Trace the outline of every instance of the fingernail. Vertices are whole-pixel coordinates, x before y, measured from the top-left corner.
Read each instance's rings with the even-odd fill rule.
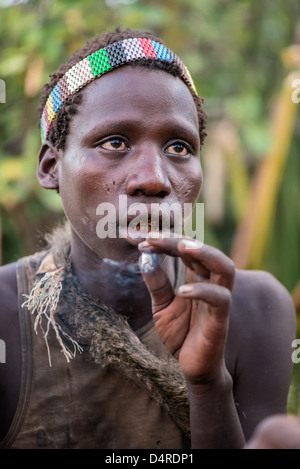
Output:
[[[185,248],[186,249],[200,249],[202,248],[204,243],[199,241],[193,240],[182,240],[181,243]]]
[[[193,291],[194,289],[195,288],[191,285],[183,285],[179,287],[178,292],[179,293],[189,293]]]

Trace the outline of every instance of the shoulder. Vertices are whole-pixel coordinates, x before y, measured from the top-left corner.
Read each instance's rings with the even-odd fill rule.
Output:
[[[0,267],[0,310],[3,310],[3,305],[8,306],[8,300],[15,299],[17,298],[17,288],[16,267],[16,263],[11,263]]]
[[[248,360],[250,354],[259,361],[263,356],[267,356],[274,360],[279,359],[284,365],[291,361],[291,344],[296,334],[296,311],[290,294],[284,286],[270,273],[263,271],[254,271],[238,270],[236,274],[235,283],[232,295],[232,304],[230,320],[228,353],[233,365],[238,355]]]
[[[18,293],[17,288],[16,267],[16,263],[13,263],[0,267],[0,313],[1,335],[6,337],[6,335],[10,335],[10,331],[12,326],[18,321]],[[5,337],[0,337],[3,339]]]
[[[276,316],[288,318],[288,316],[295,325],[296,315],[295,310],[291,295],[283,285],[271,274],[265,271],[237,270],[233,292],[233,305],[246,310],[247,314],[253,315],[261,320],[265,317],[271,316],[274,320]]]
[[[278,413],[286,413],[288,395],[292,377],[293,367],[292,355],[293,351],[292,344],[296,334],[296,313],[291,296],[285,287],[272,274],[262,271],[237,271],[234,285],[226,352],[226,360],[228,368],[234,379],[234,391],[240,417],[246,438],[249,438],[257,424],[264,418],[270,415]]]
[[[6,317],[10,317],[8,313],[18,311],[18,277],[22,283],[20,284],[22,289],[26,287],[28,278],[33,278],[42,261],[45,257],[47,253],[46,251],[41,251],[29,256],[24,257],[15,262],[0,267],[0,320],[2,324]]]
[[[0,338],[4,347],[4,356],[2,355],[1,360],[6,366],[0,366],[0,440],[4,437],[12,421],[17,404],[19,393],[19,387],[21,371],[21,348],[18,307],[18,294],[16,272],[17,263],[13,263],[0,267]]]
[[[15,281],[15,285],[16,283],[16,270],[17,262],[16,262],[1,266],[0,267],[0,277],[1,281],[5,281],[5,279],[12,281]],[[1,289],[1,285],[0,283],[0,287]]]

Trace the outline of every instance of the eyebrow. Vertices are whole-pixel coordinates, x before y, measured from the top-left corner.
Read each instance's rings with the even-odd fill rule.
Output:
[[[99,138],[99,133],[103,134],[103,136],[115,133],[120,133],[130,131],[134,128],[139,127],[143,127],[146,125],[139,119],[131,119],[125,118],[127,119],[114,120],[116,119],[111,120],[107,119],[96,125],[86,133],[83,137],[83,144],[89,144]],[[176,122],[173,118],[169,122],[164,120],[163,127],[164,132],[174,134],[174,137],[177,136],[181,138],[187,138],[188,133],[189,139],[198,140],[200,139],[198,128],[196,126],[197,132],[194,127],[188,120],[184,121],[187,123],[180,122]]]
[[[120,133],[120,129],[125,132],[131,130],[134,125],[138,124],[137,122],[125,120],[117,120],[119,121],[113,120],[105,120],[98,124],[97,124],[91,129],[83,136],[83,144],[89,144],[94,141],[98,139],[100,134],[107,134]]]

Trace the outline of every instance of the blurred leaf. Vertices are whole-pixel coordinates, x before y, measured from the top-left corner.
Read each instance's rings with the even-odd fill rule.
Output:
[[[263,159],[258,167],[252,183],[252,188],[249,196],[248,205],[244,216],[236,233],[231,255],[238,268],[251,268],[258,269],[262,268],[262,263],[265,250],[271,231],[273,224],[279,190],[289,151],[294,131],[298,107],[292,102],[291,95],[291,84],[294,78],[294,74],[290,74],[284,82],[281,94],[278,99],[278,102],[271,121],[272,126],[271,135],[272,145],[268,155]]]
[[[4,184],[6,180],[13,181],[17,181],[22,179],[23,177],[24,169],[24,165],[20,160],[16,159],[7,159],[7,160],[0,162],[0,180],[1,184]]]
[[[40,198],[40,200],[46,209],[54,211],[61,213],[63,213],[63,209],[60,197],[59,196],[55,191],[50,190],[48,191],[41,191]]]
[[[28,58],[27,54],[23,53],[19,53],[17,54],[3,59],[1,62],[0,72],[1,76],[5,78],[11,75],[15,75],[20,73],[24,71],[25,70]],[[14,51],[10,51],[11,54]]]
[[[36,57],[31,61],[26,73],[24,86],[25,90],[25,97],[31,98],[35,96],[40,91],[42,83],[42,76],[44,65],[44,60],[40,57]]]

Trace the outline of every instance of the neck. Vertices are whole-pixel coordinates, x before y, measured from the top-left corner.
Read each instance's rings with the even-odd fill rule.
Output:
[[[133,262],[123,261],[119,262],[105,258],[101,258],[86,246],[78,236],[72,231],[71,246],[71,254],[72,264],[82,285],[88,293],[100,302],[110,306],[119,314],[125,316],[133,329],[137,330],[147,323],[152,317],[150,295],[139,271],[137,263]]]

